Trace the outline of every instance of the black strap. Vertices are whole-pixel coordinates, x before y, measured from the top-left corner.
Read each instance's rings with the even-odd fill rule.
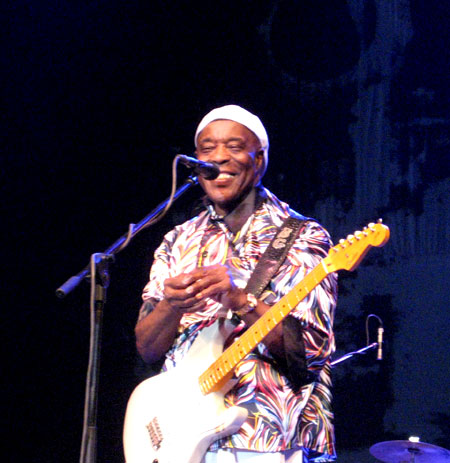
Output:
[[[280,267],[298,235],[301,226],[309,219],[299,214],[288,216],[279,229],[266,250],[258,262],[250,278],[247,283],[245,291],[259,297],[267,286]]]

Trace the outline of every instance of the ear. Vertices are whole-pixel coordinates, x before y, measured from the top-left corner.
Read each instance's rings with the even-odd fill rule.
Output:
[[[257,180],[256,184],[258,184],[261,180],[263,174],[264,166],[264,150],[260,150],[255,153],[255,158],[254,156],[255,162],[256,170],[258,173]]]
[[[258,149],[260,150],[255,150],[254,157],[256,166],[259,167],[261,163],[262,165],[263,159],[263,155],[264,153],[262,149]]]
[[[264,151],[261,149],[255,153],[255,164],[258,170],[259,171],[261,171],[263,169],[264,161]]]

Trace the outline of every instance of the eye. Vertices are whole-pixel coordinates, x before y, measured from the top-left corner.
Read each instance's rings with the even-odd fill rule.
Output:
[[[229,144],[227,145],[227,149],[233,152],[233,153],[237,153],[241,152],[244,148],[245,147],[241,144],[237,144],[233,143],[234,144]]]
[[[204,145],[199,148],[199,152],[202,154],[207,154],[213,151],[215,147],[212,145]]]

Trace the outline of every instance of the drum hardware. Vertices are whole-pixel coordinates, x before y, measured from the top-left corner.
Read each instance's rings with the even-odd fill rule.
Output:
[[[370,448],[370,453],[377,459],[386,463],[450,463],[450,451],[438,446],[426,443],[420,442],[419,438],[410,436],[409,440],[404,440],[388,441],[375,444]]]

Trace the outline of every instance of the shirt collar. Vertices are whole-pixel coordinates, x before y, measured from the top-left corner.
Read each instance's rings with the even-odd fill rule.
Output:
[[[206,196],[203,197],[203,203],[207,210],[209,215],[209,220],[214,223],[219,222],[223,222],[226,216],[220,215],[215,212],[214,206],[211,200]],[[255,187],[256,196],[255,197],[255,207],[254,212],[258,210],[263,204],[267,199],[267,192],[261,184]]]

